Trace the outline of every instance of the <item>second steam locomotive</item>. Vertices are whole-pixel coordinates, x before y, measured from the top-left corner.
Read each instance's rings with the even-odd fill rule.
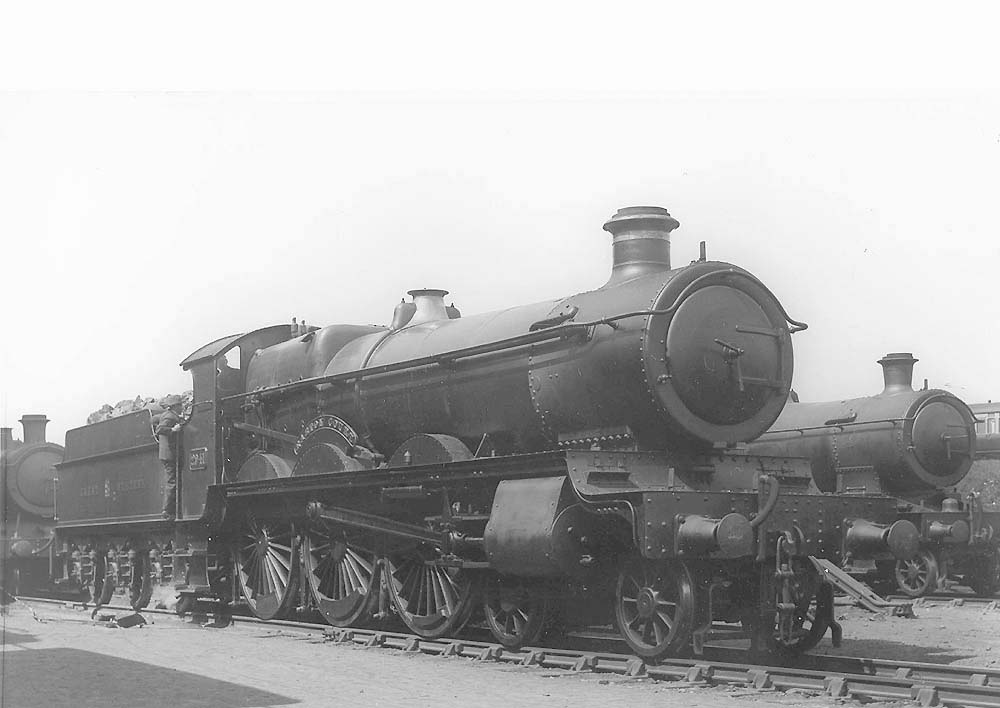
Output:
[[[879,360],[884,372],[884,389],[877,395],[846,400],[815,403],[789,403],[772,428],[749,447],[757,454],[808,457],[814,479],[822,491],[863,496],[891,495],[899,500],[896,506],[882,521],[909,520],[920,532],[918,553],[907,559],[843,559],[847,568],[881,588],[894,587],[915,598],[935,590],[951,575],[981,594],[992,595],[1000,586],[1000,512],[986,510],[975,494],[963,499],[953,488],[968,474],[976,453],[975,416],[963,401],[947,391],[936,389],[913,390],[912,369],[917,360],[909,353],[891,353]]]

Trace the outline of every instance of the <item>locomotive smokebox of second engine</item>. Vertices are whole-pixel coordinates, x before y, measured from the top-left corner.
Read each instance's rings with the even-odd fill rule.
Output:
[[[670,270],[670,232],[679,227],[679,222],[671,216],[665,208],[652,206],[636,206],[619,209],[616,214],[603,225],[604,229],[613,235],[613,266],[611,276],[606,286],[653,272]]]
[[[883,394],[889,394],[912,391],[912,374],[914,365],[918,360],[908,352],[896,352],[887,354],[877,362],[883,367],[884,385]]]

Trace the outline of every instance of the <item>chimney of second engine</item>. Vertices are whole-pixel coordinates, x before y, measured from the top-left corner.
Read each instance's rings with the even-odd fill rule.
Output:
[[[25,414],[20,420],[23,430],[24,440],[24,444],[29,444],[42,443],[46,442],[45,428],[49,420],[45,414]]]

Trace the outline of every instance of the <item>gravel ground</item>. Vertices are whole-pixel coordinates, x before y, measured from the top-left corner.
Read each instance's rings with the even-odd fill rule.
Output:
[[[638,679],[520,667],[324,643],[321,637],[267,627],[236,625],[223,629],[204,628],[189,619],[146,614],[147,625],[123,629],[92,622],[87,612],[56,606],[9,606],[3,618],[2,684],[0,699],[1,708],[140,708],[147,706],[224,708],[296,705],[305,708],[325,706],[525,706],[530,707],[645,706],[683,705],[695,708],[731,708],[736,704],[822,707],[840,705],[843,701],[794,693],[763,693],[741,688],[702,688]],[[843,646],[835,651],[825,639],[817,653],[892,657],[931,662],[993,665],[1000,650],[1000,611],[971,607],[919,607],[917,619],[878,617],[851,607],[837,606],[846,631]]]
[[[902,660],[975,666],[995,666],[1000,660],[1000,611],[987,606],[970,604],[959,607],[944,605],[917,606],[914,610],[916,618],[887,617],[850,606],[837,605],[836,614],[844,629],[844,639],[841,648],[833,649],[828,637],[811,653],[850,656],[882,657]]]

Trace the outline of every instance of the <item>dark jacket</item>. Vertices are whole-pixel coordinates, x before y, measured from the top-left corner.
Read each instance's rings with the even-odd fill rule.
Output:
[[[177,448],[177,434],[172,430],[173,426],[182,423],[181,419],[176,413],[167,408],[160,416],[155,432],[159,442],[159,459],[168,461],[176,458]]]

